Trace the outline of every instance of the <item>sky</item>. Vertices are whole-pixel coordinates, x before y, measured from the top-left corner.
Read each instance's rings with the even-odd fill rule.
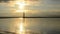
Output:
[[[24,10],[28,10],[25,12],[25,16],[28,17],[60,17],[60,1],[56,0],[57,1],[51,0],[40,0],[36,1],[29,1],[30,5],[26,5]],[[10,6],[10,3],[15,3],[13,1],[12,2],[8,3],[10,2],[6,2],[2,3],[1,1],[0,6],[0,16],[2,16],[3,18],[3,16],[8,17],[12,16],[10,17],[16,16],[14,17],[18,17],[22,15],[21,12],[16,14],[16,9],[15,11],[16,7],[14,6],[12,6],[13,4]],[[27,1],[27,3],[28,3],[28,2]],[[3,15],[1,15],[1,14],[2,14]],[[13,14],[14,14],[15,15],[13,15]]]

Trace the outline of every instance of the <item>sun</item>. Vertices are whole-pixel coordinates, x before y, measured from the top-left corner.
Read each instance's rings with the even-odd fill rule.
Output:
[[[24,8],[26,4],[25,3],[24,1],[16,1],[15,4],[18,5],[18,10],[17,8],[16,12],[24,12]]]

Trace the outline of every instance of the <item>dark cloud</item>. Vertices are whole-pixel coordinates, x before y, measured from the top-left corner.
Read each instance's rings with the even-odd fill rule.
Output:
[[[0,2],[4,1],[3,2],[13,1],[15,0],[0,0]]]

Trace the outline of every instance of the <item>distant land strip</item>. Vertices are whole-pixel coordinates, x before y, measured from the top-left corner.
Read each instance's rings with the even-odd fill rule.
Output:
[[[0,19],[9,18],[60,18],[60,17],[0,17]]]

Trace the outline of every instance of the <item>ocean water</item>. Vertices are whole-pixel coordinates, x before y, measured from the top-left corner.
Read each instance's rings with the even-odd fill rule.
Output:
[[[60,33],[60,18],[25,18],[23,22],[22,18],[7,18],[5,19],[0,19],[0,31],[9,32],[18,33],[22,32],[20,31],[21,29],[20,30],[21,25],[20,27],[21,23],[23,23],[23,29],[22,34],[25,33],[26,34],[30,33],[28,34],[34,34],[32,33],[37,34],[60,34],[59,31]]]

